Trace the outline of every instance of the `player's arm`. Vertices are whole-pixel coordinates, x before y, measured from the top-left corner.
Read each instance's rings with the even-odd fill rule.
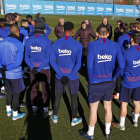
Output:
[[[50,52],[51,46],[51,42],[49,42],[46,47],[44,51],[45,51],[45,57],[44,62],[38,67],[40,68],[36,70],[39,72],[48,64],[49,64],[50,58]]]
[[[116,67],[113,72],[112,79],[114,82],[119,75],[123,75],[124,65],[125,67],[124,59],[120,48],[119,48],[116,55]]]
[[[90,31],[90,35],[92,36],[94,40],[97,38],[96,34],[92,31]]]
[[[87,58],[87,69],[89,81],[90,84],[93,84],[93,65],[94,59],[92,47],[90,43],[88,45]]]
[[[47,35],[48,37],[51,32],[51,30],[49,26],[47,24],[47,30],[48,30]]]
[[[18,51],[16,55],[16,61],[13,63],[9,65],[7,65],[6,69],[9,71],[16,68],[20,66],[23,60],[24,47],[23,44],[20,44],[19,49],[18,47]]]
[[[64,74],[62,74],[58,65],[57,64],[56,59],[57,61],[56,57],[55,50],[54,52],[53,46],[55,47],[53,43],[52,49],[51,47],[50,59],[50,63],[53,68],[59,76],[61,79],[63,75]]]
[[[82,54],[82,50],[83,48],[81,44],[80,43],[80,48],[77,55],[76,59],[76,63],[72,71],[68,77],[70,80],[72,76],[73,77],[74,74],[78,72],[78,71],[81,67],[81,62]]]
[[[79,36],[79,29],[74,36],[71,36],[75,39],[77,39]]]
[[[29,51],[29,46],[27,45],[28,41],[27,41],[25,45],[25,61],[30,68],[33,69],[34,67],[34,66],[31,61],[30,58],[30,53],[29,55],[30,49]]]

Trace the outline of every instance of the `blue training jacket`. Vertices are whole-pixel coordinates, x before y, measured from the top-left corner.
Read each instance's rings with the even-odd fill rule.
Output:
[[[82,48],[82,44],[77,41],[70,36],[64,36],[53,43],[51,51],[50,59],[50,63],[53,68],[56,72],[56,77],[59,79],[63,78],[61,77],[63,76],[67,76],[70,80],[74,80],[78,78],[78,70],[79,70],[81,66]]]
[[[6,38],[8,37],[9,33],[9,28],[7,27],[3,27],[1,28],[0,29],[0,41],[1,41]]]
[[[130,34],[126,33],[127,34],[124,34],[118,38],[117,42],[121,48],[122,52],[123,52],[129,48],[130,48],[130,36],[131,38]]]
[[[33,25],[31,24],[30,23],[28,27],[29,29],[28,34],[29,36],[33,35],[35,29]]]
[[[32,69],[35,67],[36,67],[40,68],[38,70],[39,73],[42,69],[50,69],[49,62],[50,53],[51,45],[51,41],[48,39],[42,34],[35,34],[33,35],[26,41],[25,46],[25,60],[28,66]]]
[[[107,38],[100,38],[96,41],[90,42],[88,45],[87,62],[87,66],[89,81],[90,84],[103,82],[108,81],[115,81],[118,76],[123,72],[124,66],[124,61],[122,53],[120,48],[116,42],[111,41]]]
[[[26,31],[23,27],[20,27],[20,40],[23,44],[24,46],[26,41],[29,37],[27,29]]]
[[[136,45],[133,46],[129,49],[127,50],[123,53],[125,64],[124,70],[122,78],[122,84],[124,87],[131,88],[135,88],[140,87],[140,46]]]
[[[23,58],[24,47],[22,43],[18,40],[12,37],[7,37],[9,38],[5,38],[0,44],[0,68],[2,68],[2,65],[8,66],[5,68],[9,71],[6,71],[6,79],[17,79],[22,78],[22,67],[21,65]]]
[[[45,29],[44,33],[45,31],[45,36],[48,37],[51,32],[51,31],[50,27],[46,24],[45,25]]]

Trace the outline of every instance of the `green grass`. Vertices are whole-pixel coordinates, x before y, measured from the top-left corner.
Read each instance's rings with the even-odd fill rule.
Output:
[[[78,97],[78,107],[79,105],[77,116],[83,117],[83,123],[73,127],[70,124],[70,113],[71,115],[70,106],[70,100],[68,91],[66,88],[66,92],[63,96],[61,102],[58,117],[59,115],[59,119],[57,124],[53,123],[50,117],[43,119],[42,114],[41,105],[40,110],[37,116],[32,116],[32,113],[30,103],[30,82],[29,78],[25,80],[25,84],[27,87],[26,94],[24,100],[29,103],[28,108],[21,108],[19,111],[26,112],[26,116],[24,118],[14,121],[12,121],[11,117],[7,117],[5,110],[6,103],[6,99],[0,99],[0,140],[85,140],[79,135],[78,130],[83,128],[87,131],[88,125],[89,108],[88,105],[88,97],[87,80],[86,69],[81,69],[79,72],[80,85]],[[53,28],[58,24],[59,17],[63,17],[67,21],[72,21],[75,26],[75,33],[79,27],[80,29],[80,23],[86,19],[92,20],[92,26],[95,33],[97,26],[101,23],[102,17],[100,16],[73,16],[45,15],[46,23],[51,27],[52,31],[49,37],[52,41],[56,41]],[[113,127],[112,128],[112,134],[110,137],[111,140],[140,140],[140,127],[134,128],[130,120],[130,116],[132,116],[131,111],[133,110],[133,106],[132,101],[128,106],[128,114],[126,118],[126,131],[121,131]],[[105,140],[104,133],[104,111],[103,104],[100,102],[98,110],[98,121],[95,128],[95,134],[94,136],[96,140]],[[113,116],[113,121],[119,121],[119,108],[120,102],[117,100],[113,100],[112,104]],[[52,72],[51,94],[51,98],[54,99],[54,72]],[[121,19],[129,24],[131,22],[135,21],[135,18],[122,17]],[[109,20],[108,22],[112,25],[113,29],[116,27],[116,20]],[[52,107],[52,103],[50,103],[50,110]],[[23,18],[26,16],[20,16]],[[112,17],[106,17],[109,19]],[[41,100],[39,98],[39,103]]]

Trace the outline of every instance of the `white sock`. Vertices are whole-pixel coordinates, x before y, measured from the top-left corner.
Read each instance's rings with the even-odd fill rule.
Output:
[[[39,108],[36,106],[32,106],[33,111],[34,110]]]
[[[139,114],[135,114],[134,112],[134,117],[133,122],[138,122],[138,120]]]
[[[117,93],[118,98],[119,96],[119,94],[121,93]]]
[[[89,136],[93,136],[94,134],[94,130],[95,126],[93,127],[91,127],[89,126],[87,133]]]
[[[18,115],[18,111],[13,111],[13,116],[17,116]]]
[[[120,125],[121,127],[125,125],[125,117],[121,117],[120,115]]]
[[[11,111],[11,105],[6,105],[6,111]]]
[[[48,107],[43,107],[44,112],[48,112]]]
[[[107,134],[111,133],[110,132],[111,123],[105,123],[105,133]]]

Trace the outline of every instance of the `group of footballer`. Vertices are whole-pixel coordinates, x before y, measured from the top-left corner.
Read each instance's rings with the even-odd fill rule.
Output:
[[[25,116],[25,113],[18,113],[18,107],[22,105],[20,98],[21,94],[25,93],[26,87],[25,87],[23,78],[27,78],[23,73],[29,69],[31,85],[31,89],[30,96],[33,115],[37,115],[38,109],[37,98],[40,82],[42,89],[43,113],[44,118],[50,115],[53,122],[58,124],[58,113],[60,102],[67,85],[71,101],[71,107],[72,115],[71,126],[74,126],[82,122],[82,118],[77,116],[78,105],[77,100],[79,89],[79,83],[78,72],[81,67],[86,67],[88,75],[88,99],[90,108],[89,119],[89,124],[88,131],[79,131],[80,135],[89,139],[94,139],[94,131],[97,120],[97,111],[100,100],[103,100],[105,112],[105,137],[109,138],[111,134],[111,124],[115,127],[121,130],[125,130],[125,120],[127,113],[127,106],[132,98],[134,105],[134,110],[132,120],[134,127],[138,127],[138,119],[140,115],[140,45],[140,18],[136,19],[136,22],[130,24],[130,31],[128,31],[129,27],[127,23],[123,23],[121,20],[117,21],[117,27],[114,31],[114,41],[110,40],[112,36],[112,26],[107,22],[107,18],[104,18],[102,23],[97,27],[96,34],[93,31],[90,21],[86,20],[81,23],[80,29],[74,35],[74,25],[71,21],[64,22],[63,18],[59,18],[59,24],[55,28],[54,33],[58,39],[52,43],[48,38],[51,31],[50,27],[45,23],[46,21],[44,17],[40,17],[40,13],[36,14],[36,19],[32,21],[32,15],[27,15],[26,18],[21,20],[21,27],[19,28],[20,14],[16,13],[7,13],[4,19],[0,18],[0,72],[1,76],[0,80],[5,83],[6,99],[6,112],[8,117],[12,115],[12,120],[16,120]],[[55,98],[53,110],[49,110],[50,83],[51,75],[50,66],[55,70],[55,90]],[[111,104],[112,98],[119,99],[120,101],[120,123],[112,122],[112,108]],[[91,38],[92,37],[96,40],[91,42]],[[113,95],[114,88],[117,94]],[[79,36],[79,42],[76,40]]]

